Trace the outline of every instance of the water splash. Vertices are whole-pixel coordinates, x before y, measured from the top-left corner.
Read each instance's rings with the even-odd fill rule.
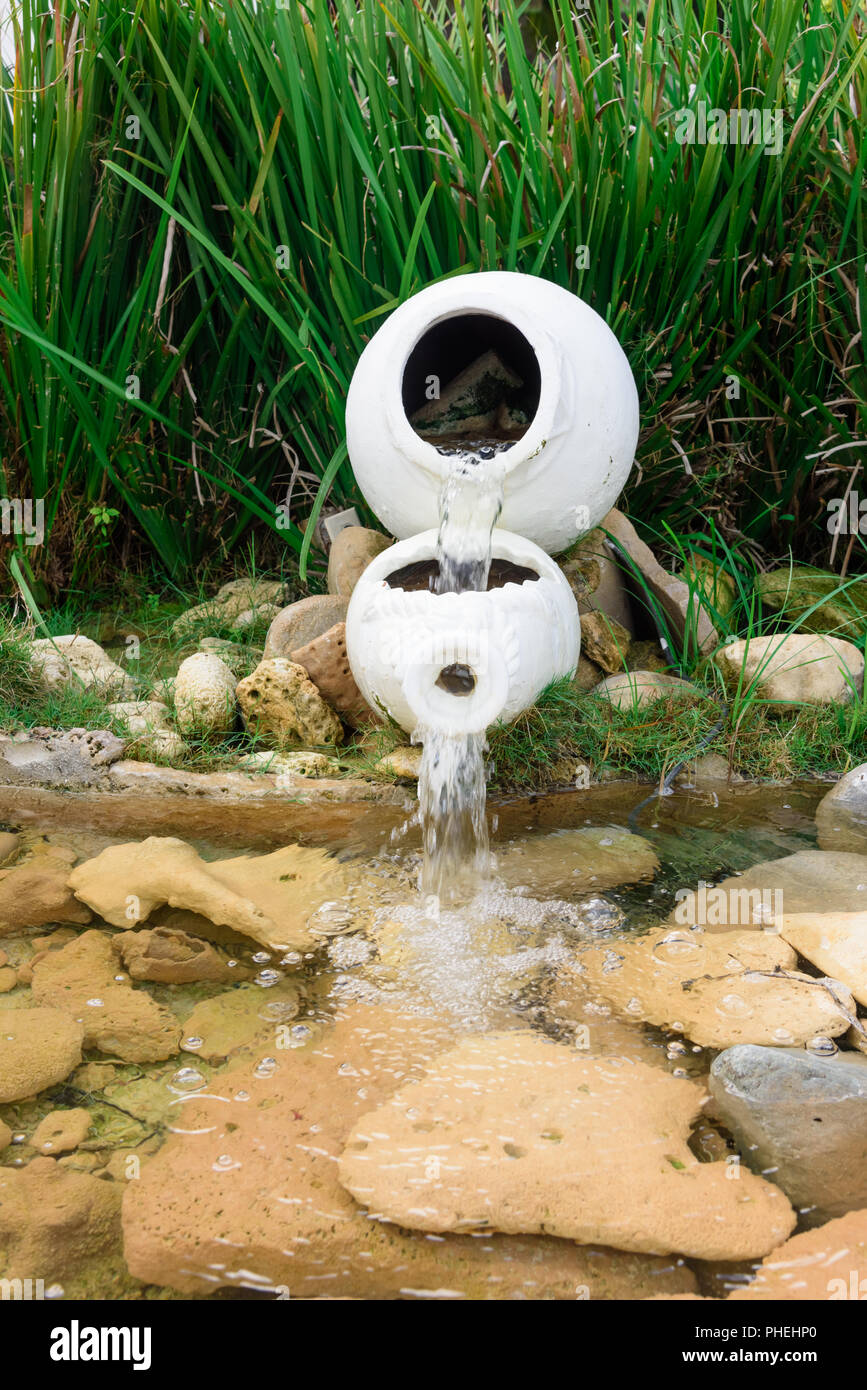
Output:
[[[422,893],[439,901],[454,902],[471,895],[490,864],[486,816],[485,755],[487,746],[484,733],[449,733],[423,725],[413,732],[413,742],[422,742],[423,750],[418,788],[424,852],[421,882]],[[509,445],[497,439],[468,443],[448,454],[453,460],[440,499],[440,524],[436,548],[437,570],[433,590],[438,594],[486,591],[491,563],[492,533],[503,504],[504,461],[497,456]],[[462,681],[469,690],[475,677],[469,668],[454,666],[447,672],[456,698],[460,698]]]

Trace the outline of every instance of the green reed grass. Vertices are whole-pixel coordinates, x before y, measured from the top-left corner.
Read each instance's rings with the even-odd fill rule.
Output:
[[[342,441],[345,390],[362,346],[390,310],[424,285],[468,270],[506,268],[542,275],[575,290],[603,315],[626,346],[639,386],[644,426],[630,498],[638,515],[661,514],[676,531],[690,530],[698,510],[710,510],[728,544],[794,545],[812,557],[823,543],[825,499],[841,492],[864,438],[867,390],[858,306],[866,301],[863,137],[867,55],[864,20],[851,0],[728,0],[723,21],[715,0],[592,0],[587,10],[554,0],[545,47],[528,41],[524,4],[401,0],[216,4],[213,0],[55,0],[51,16],[21,0],[16,75],[6,74],[0,112],[0,162],[8,230],[0,248],[0,434],[6,491],[47,497],[53,534],[40,566],[49,577],[86,571],[92,551],[81,519],[94,502],[119,507],[110,559],[133,555],[130,525],[169,573],[184,573],[216,545],[230,553],[253,522],[271,528],[274,545],[304,553],[304,519],[326,500],[360,503]],[[771,107],[784,111],[784,144],[778,157],[751,146],[677,144],[675,112],[703,100],[710,108]],[[127,399],[128,377],[140,377],[141,399]]]

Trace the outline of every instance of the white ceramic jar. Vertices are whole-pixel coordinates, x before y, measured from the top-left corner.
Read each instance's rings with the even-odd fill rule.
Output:
[[[402,542],[379,554],[362,573],[350,600],[346,623],[346,642],[350,666],[362,694],[372,707],[388,714],[409,733],[423,727],[453,734],[481,732],[497,720],[510,720],[532,703],[551,680],[575,671],[580,653],[580,625],[576,601],[563,572],[541,549],[519,535],[495,529],[492,536],[492,559],[520,566],[537,576],[480,592],[441,594],[389,586],[388,577],[410,565],[431,561],[436,554],[437,530],[430,530]],[[457,666],[464,689],[456,691],[448,672]]]
[[[528,383],[536,409],[523,436],[502,454],[506,473],[502,525],[555,555],[600,522],[616,501],[631,470],[639,428],[638,396],[631,370],[618,341],[601,317],[569,291],[538,277],[506,272],[463,274],[420,291],[391,314],[364,349],[349,387],[346,414],[347,443],[353,470],[368,504],[390,533],[401,539],[438,525],[439,494],[451,460],[414,430],[409,418],[425,401],[426,382],[448,382],[482,351],[492,348]]]

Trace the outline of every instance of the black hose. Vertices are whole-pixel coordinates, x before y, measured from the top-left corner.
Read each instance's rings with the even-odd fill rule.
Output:
[[[637,818],[641,810],[659,797],[663,795],[683,769],[707,747],[718,735],[724,726],[729,712],[727,702],[720,697],[712,696],[722,712],[720,718],[688,757],[677,763],[665,777],[660,787],[634,807],[627,820],[631,833],[638,833]]]

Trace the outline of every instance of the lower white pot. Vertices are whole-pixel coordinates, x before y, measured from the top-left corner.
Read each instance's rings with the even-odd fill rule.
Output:
[[[433,729],[455,734],[481,732],[498,720],[511,720],[532,703],[549,682],[576,670],[580,650],[580,623],[575,598],[562,571],[537,545],[511,532],[495,530],[492,537],[492,586],[485,592],[434,594],[425,586],[426,573],[435,560],[437,532],[432,530],[413,536],[381,553],[363,572],[351,597],[346,622],[347,651],[353,676],[370,706],[389,715],[406,730]]]

